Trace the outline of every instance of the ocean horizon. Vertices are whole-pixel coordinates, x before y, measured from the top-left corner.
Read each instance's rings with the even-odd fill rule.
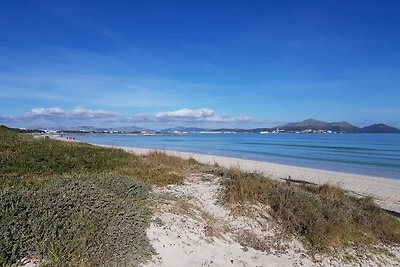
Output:
[[[270,134],[266,135],[258,134],[190,134],[183,136],[144,136],[122,135],[72,135],[78,140],[89,143],[131,147],[148,148],[162,150],[171,150],[240,158],[317,169],[396,179],[400,179],[400,134]]]

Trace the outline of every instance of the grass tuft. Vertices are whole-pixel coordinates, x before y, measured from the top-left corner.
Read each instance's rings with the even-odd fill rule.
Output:
[[[379,244],[394,245],[400,245],[400,221],[387,213],[376,205],[371,198],[367,197],[360,198],[352,196],[342,189],[331,185],[316,185],[285,183],[269,179],[257,173],[246,173],[233,169],[220,169],[217,173],[225,178],[223,198],[227,204],[257,204],[268,205],[271,210],[271,215],[280,221],[287,231],[298,236],[315,252],[336,252],[351,248],[372,247]]]
[[[183,182],[188,172],[199,164],[195,161],[190,159],[188,160],[173,156],[169,156],[162,152],[152,152],[147,155],[135,158],[123,166],[116,169],[116,173],[137,177],[148,184],[159,186],[163,186],[171,184],[179,184]]]

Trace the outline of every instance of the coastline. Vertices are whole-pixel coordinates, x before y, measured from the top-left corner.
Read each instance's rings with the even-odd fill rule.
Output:
[[[217,164],[226,168],[236,168],[248,172],[259,172],[274,179],[282,180],[287,179],[294,181],[302,181],[317,184],[329,184],[338,186],[360,196],[372,196],[380,206],[384,209],[400,213],[400,180],[391,179],[387,178],[338,172],[309,168],[252,160],[237,158],[179,151],[131,147],[107,145],[91,143],[93,145],[102,147],[117,148],[133,154],[142,155],[157,151],[162,151],[168,155],[180,157],[186,159],[192,158],[204,164]]]
[[[314,184],[328,184],[338,186],[359,196],[369,196],[373,197],[378,205],[385,209],[396,213],[400,213],[400,180],[393,179],[382,177],[372,176],[325,170],[303,167],[274,163],[254,160],[214,155],[180,151],[133,147],[89,143],[89,144],[101,147],[122,149],[124,151],[138,155],[144,155],[151,152],[160,151],[168,155],[175,156],[186,159],[192,158],[204,164],[217,164],[226,168],[236,168],[246,172],[259,172],[273,179],[280,180],[285,180],[289,179],[293,181],[313,183]],[[70,142],[80,142],[82,141],[68,139],[65,137],[51,135],[48,137],[59,140]],[[35,137],[44,137],[42,135]]]
[[[400,167],[399,163],[400,155],[400,135],[354,134],[333,135],[313,134],[292,134],[263,136],[259,134],[221,134],[213,135],[190,134],[186,137],[156,137],[152,138],[141,136],[132,137],[128,136],[107,136],[93,135],[81,136],[69,135],[84,142],[122,146],[146,148],[152,149],[169,150],[237,158],[308,168],[361,175],[381,177],[400,180]]]
[[[150,225],[146,230],[147,237],[156,253],[142,267],[173,266],[262,266],[266,263],[271,266],[353,266],[356,261],[361,265],[379,266],[383,263],[392,266],[397,266],[399,261],[399,247],[387,245],[383,245],[391,254],[375,254],[374,250],[368,258],[362,255],[354,254],[355,262],[348,262],[345,258],[311,252],[308,247],[295,236],[288,236],[279,230],[282,226],[279,222],[272,220],[268,208],[255,204],[246,206],[245,213],[236,213],[218,201],[223,185],[222,178],[208,173],[194,172],[188,173],[183,182],[160,187],[156,186],[152,187],[151,194],[148,205],[154,212],[152,216]],[[388,210],[394,211],[394,215],[399,215],[399,195],[400,181],[377,177],[357,175],[297,167],[251,160],[184,152],[108,145],[84,142],[69,138],[57,136],[48,136],[61,141],[76,143],[84,143],[99,147],[120,149],[126,152],[138,155],[144,155],[155,151],[186,159],[191,158],[205,164],[218,164],[223,167],[230,168],[238,168],[243,171],[252,172],[257,171],[277,180],[281,180],[290,177],[293,182],[307,181],[313,183],[329,183],[349,190],[358,195],[370,195],[377,199],[377,204]],[[155,161],[155,166],[159,167],[159,161]]]

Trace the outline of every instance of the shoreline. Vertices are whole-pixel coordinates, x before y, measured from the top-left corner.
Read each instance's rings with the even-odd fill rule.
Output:
[[[400,203],[389,189],[397,190],[400,185],[397,181],[372,177],[322,171],[242,159],[174,151],[107,145],[84,142],[70,138],[57,136],[49,137],[66,143],[53,144],[68,151],[81,143],[93,146],[82,150],[77,159],[82,160],[94,154],[102,156],[93,160],[93,188],[99,187],[98,195],[107,194],[120,187],[134,190],[132,185],[124,183],[140,177],[143,169],[152,168],[157,171],[146,178],[162,177],[176,170],[182,173],[182,179],[165,186],[148,183],[150,196],[137,203],[144,206],[151,216],[144,233],[155,254],[140,266],[146,267],[169,266],[262,266],[267,263],[271,266],[353,266],[353,261],[348,263],[341,255],[316,254],[295,234],[286,234],[282,221],[273,219],[269,206],[256,203],[244,206],[238,213],[219,200],[224,189],[225,177],[206,171],[213,166],[197,167],[193,169],[180,168],[173,160],[167,158],[164,164],[173,163],[164,171],[159,172],[160,160],[166,158],[158,155],[148,162],[129,157],[121,172],[117,169],[107,169],[112,173],[116,170],[116,176],[97,175],[103,157],[109,160],[117,159],[123,151],[140,156],[154,151],[183,158],[191,158],[206,164],[218,164],[224,167],[234,167],[246,171],[257,171],[278,180],[290,177],[295,184],[299,180],[322,183],[329,177],[343,180],[339,183],[343,188],[344,180],[351,180],[359,186],[352,190],[360,194],[359,189],[363,186],[374,189],[383,196],[379,204],[389,206],[396,212],[396,203]],[[399,265],[399,247],[381,243],[382,249],[388,249],[388,255],[376,250],[367,251],[363,254],[355,254],[354,263],[371,266],[390,265]],[[115,216],[122,216],[123,220],[129,221],[136,220],[130,215],[137,214],[136,210],[120,209],[131,202],[123,193],[122,199],[116,199],[116,206],[109,206],[116,210]],[[108,232],[117,245],[131,246],[127,243],[120,243],[119,238],[131,233],[136,237],[137,229],[133,232],[127,231],[134,224],[123,224],[113,232]],[[289,209],[293,205],[300,211],[312,210],[315,206],[305,198],[296,198],[286,203]],[[113,219],[108,225],[119,227],[121,220]],[[367,217],[367,221],[380,222],[377,216]],[[345,206],[350,205],[347,215],[351,215],[353,211],[352,205],[345,201]],[[59,192],[59,183],[49,189]],[[95,183],[99,179],[112,178],[99,184]],[[92,185],[83,180],[79,186]],[[56,154],[64,153],[63,149],[57,149]],[[35,266],[34,259],[27,263]],[[80,192],[75,199],[82,199]],[[331,206],[322,206],[323,211]],[[346,216],[337,218],[346,221]],[[313,221],[318,217],[310,215]],[[67,182],[71,182],[69,177],[65,177]],[[303,200],[308,205],[302,207]],[[121,150],[112,152],[111,148]],[[49,152],[50,157],[57,156]],[[319,218],[325,213],[318,213]],[[377,187],[379,181],[383,186]],[[132,259],[128,254],[126,260]],[[393,211],[394,216],[400,214]],[[138,215],[139,220],[145,218]],[[60,165],[65,161],[61,158]],[[133,166],[133,172],[128,171]]]
[[[368,147],[362,142],[359,148],[356,144],[336,144],[324,143],[313,146],[311,143],[299,144],[301,152],[296,152],[297,144],[292,148],[284,148],[289,151],[279,152],[274,148],[270,151],[263,147],[259,150],[255,148],[246,149],[242,150],[242,145],[234,145],[230,147],[231,142],[239,142],[235,139],[227,141],[228,148],[221,147],[224,141],[212,140],[211,145],[203,146],[198,141],[202,139],[188,139],[195,142],[193,146],[187,145],[186,142],[179,139],[173,139],[174,143],[167,142],[163,139],[158,139],[149,143],[143,139],[131,139],[137,141],[131,142],[125,142],[125,139],[103,138],[90,138],[91,134],[86,138],[81,138],[72,134],[70,137],[74,137],[83,142],[110,145],[123,146],[156,150],[168,150],[180,152],[209,155],[264,162],[310,169],[340,173],[345,173],[363,176],[370,176],[388,179],[400,180],[400,172],[396,164],[398,159],[397,154],[385,154],[386,149],[382,148],[372,148]],[[331,151],[325,152],[325,148],[340,149],[337,151]],[[365,156],[363,152],[352,152],[352,150],[367,150]],[[309,144],[311,148],[311,155],[307,154]],[[278,145],[291,146],[292,141],[287,145],[279,143]],[[264,144],[276,146],[275,142]],[[367,152],[370,150],[378,150],[378,152]],[[61,137],[68,137],[69,135],[61,135]],[[60,136],[57,133],[52,136]],[[319,147],[324,148],[320,152]],[[342,152],[341,148],[345,149],[346,151]],[[377,158],[372,154],[378,154]],[[100,135],[92,135],[97,137]],[[307,148],[303,151],[303,147]],[[346,152],[348,148],[350,152]],[[355,157],[352,153],[356,153]]]
[[[369,196],[373,197],[378,205],[387,210],[399,214],[400,212],[400,180],[381,177],[355,174],[295,166],[268,162],[246,159],[206,154],[178,151],[133,147],[88,143],[89,144],[101,147],[121,149],[129,153],[140,155],[144,155],[153,152],[159,151],[171,156],[175,156],[186,159],[192,158],[204,164],[217,164],[226,168],[236,168],[246,172],[259,172],[273,179],[279,180],[283,181],[289,179],[295,182],[303,182],[317,184],[328,184],[338,186],[358,196]],[[78,140],[65,139],[66,137],[55,136],[51,136],[51,138],[63,141],[72,142],[82,142]]]
[[[139,155],[144,155],[153,152],[160,151],[168,155],[175,156],[186,159],[192,158],[202,163],[211,165],[216,164],[226,168],[236,168],[246,172],[259,172],[274,179],[281,180],[289,179],[296,181],[318,184],[323,184],[327,183],[333,185],[338,186],[360,196],[369,196],[374,197],[377,203],[384,209],[400,213],[400,180],[391,179],[382,177],[370,176],[308,168],[267,162],[237,158],[196,153],[144,148],[119,146],[89,143],[96,146],[121,149],[127,152]]]

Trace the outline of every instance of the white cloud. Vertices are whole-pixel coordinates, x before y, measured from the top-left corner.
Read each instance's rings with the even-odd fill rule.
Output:
[[[250,121],[250,117],[244,116],[240,116],[234,117],[227,114],[218,114],[213,110],[205,108],[197,109],[192,109],[184,108],[177,110],[173,111],[161,112],[154,114],[154,118],[159,121],[169,121],[192,122],[218,122],[222,123],[229,122],[239,122]]]
[[[49,116],[60,115],[64,115],[65,113],[65,111],[60,108],[52,107],[54,108],[35,108],[26,114],[26,116],[30,117],[41,116]]]
[[[41,123],[45,125],[48,124],[68,125],[72,126],[77,124],[96,125],[101,124],[106,127],[116,125],[135,123],[208,123],[233,123],[252,122],[251,118],[247,116],[233,116],[226,114],[220,114],[211,109],[204,108],[198,109],[193,109],[185,108],[172,111],[168,111],[155,113],[139,114],[125,115],[110,111],[98,109],[96,110],[77,107],[75,109],[67,110],[57,107],[49,108],[34,108],[22,116],[0,116],[0,122],[7,123],[11,122],[20,124],[22,126],[29,124]]]
[[[94,110],[77,107],[72,110],[64,110],[60,108],[56,107],[50,108],[35,108],[30,111],[26,113],[24,117],[33,119],[37,118],[58,119],[62,118],[67,119],[78,119],[82,120],[87,119],[101,119],[113,117],[117,117],[119,115],[114,112],[102,110]]]
[[[214,111],[213,110],[204,108],[195,110],[185,108],[174,111],[156,113],[155,116],[157,118],[208,118],[212,117],[216,115]]]
[[[73,110],[72,111],[70,115],[77,117],[96,118],[106,118],[115,117],[119,115],[115,112],[102,110],[92,110],[79,107],[78,107]]]

